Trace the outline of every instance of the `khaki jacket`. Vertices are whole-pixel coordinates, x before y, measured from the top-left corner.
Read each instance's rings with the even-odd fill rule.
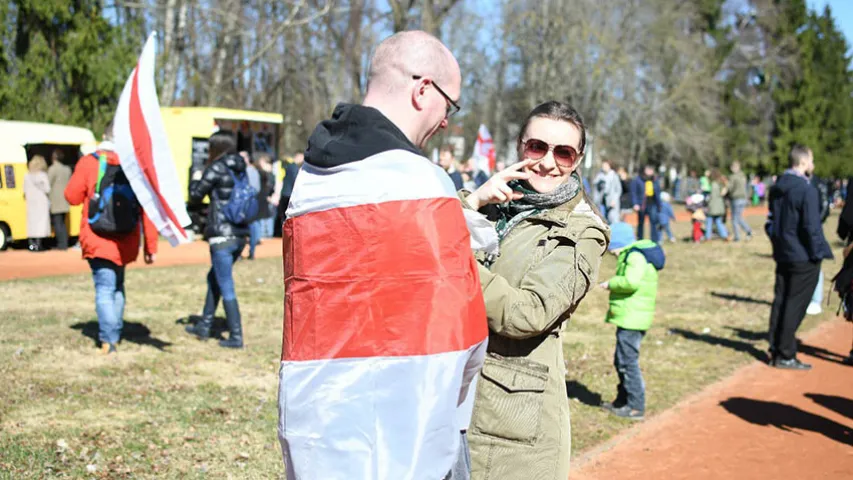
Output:
[[[49,196],[50,206],[50,214],[68,213],[71,207],[64,196],[64,191],[72,175],[72,169],[68,166],[55,161],[48,169],[47,173],[50,183],[50,192]]]
[[[479,378],[472,421],[468,432],[472,459],[472,479],[527,480],[564,480],[568,478],[570,449],[569,407],[565,384],[566,371],[562,349],[561,327],[572,315],[585,295],[596,283],[600,262],[609,242],[609,229],[587,200],[581,194],[566,204],[527,218],[509,232],[500,245],[500,255],[490,268],[479,266],[490,331],[488,354]]]

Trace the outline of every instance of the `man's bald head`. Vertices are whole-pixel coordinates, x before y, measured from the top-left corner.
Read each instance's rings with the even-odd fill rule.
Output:
[[[444,44],[434,36],[422,31],[403,31],[395,34],[381,42],[377,47],[371,59],[368,75],[367,94],[392,94],[404,88],[409,84],[413,76],[429,77],[442,86],[450,86],[461,76],[458,64],[454,56]],[[458,96],[458,92],[448,94]]]

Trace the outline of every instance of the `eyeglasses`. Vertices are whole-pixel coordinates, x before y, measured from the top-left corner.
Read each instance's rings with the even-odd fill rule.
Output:
[[[523,142],[523,153],[525,158],[536,160],[542,159],[549,151],[553,151],[553,157],[558,166],[566,168],[570,168],[574,166],[578,158],[578,152],[574,147],[566,145],[552,145],[538,139],[529,139]]]
[[[444,98],[448,102],[446,110],[445,119],[448,119],[457,113],[461,110],[461,106],[451,99],[451,97],[444,92],[439,86],[436,82],[430,79],[429,81]],[[419,80],[424,77],[415,74],[412,78],[415,80]]]

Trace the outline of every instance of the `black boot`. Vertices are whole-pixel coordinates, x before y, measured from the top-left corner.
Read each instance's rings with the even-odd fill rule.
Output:
[[[187,333],[194,335],[201,340],[207,340],[210,336],[210,332],[214,318],[214,315],[203,315],[199,321],[195,325],[191,326],[187,326],[185,329]]]
[[[237,300],[226,300],[222,302],[226,313],[226,321],[230,334],[228,340],[222,340],[218,343],[221,347],[232,348],[243,348],[242,328],[241,323],[241,317]]]

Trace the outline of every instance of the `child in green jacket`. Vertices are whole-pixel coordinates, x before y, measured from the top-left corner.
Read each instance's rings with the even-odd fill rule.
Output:
[[[633,228],[625,223],[619,222],[611,225],[611,241],[609,250],[618,256],[616,275],[607,282],[602,283],[601,287],[610,291],[610,305],[606,321],[617,326],[614,363],[619,379],[616,400],[601,405],[616,416],[637,420],[643,420],[645,408],[645,386],[639,366],[639,354],[640,344],[654,317],[658,284],[658,270],[663,268],[665,257],[660,246],[649,240],[635,241]]]

